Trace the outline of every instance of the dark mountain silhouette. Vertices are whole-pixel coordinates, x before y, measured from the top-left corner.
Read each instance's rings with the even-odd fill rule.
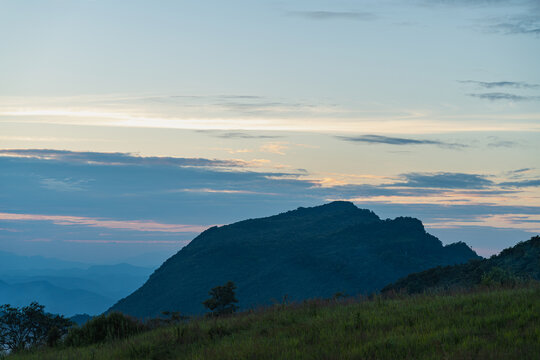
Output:
[[[442,267],[441,266],[417,273],[411,274],[386,287],[381,291],[386,292],[394,291],[398,292],[417,293],[428,291],[448,290],[472,287],[484,283],[488,285],[492,282],[513,282],[531,279],[540,280],[540,237],[536,236],[527,241],[519,243],[513,247],[504,250],[498,255],[484,260],[474,260],[464,264]]]
[[[479,257],[464,242],[445,246],[435,237],[427,233],[418,219],[400,217],[392,220],[382,220],[371,211],[357,208],[353,203],[339,201],[311,208],[302,208],[265,218],[247,220],[224,226],[211,228],[202,233],[154,272],[142,287],[113,306],[111,310],[141,317],[157,316],[164,310],[179,311],[186,314],[198,314],[204,311],[202,303],[208,296],[209,290],[230,280],[238,286],[237,295],[240,307],[245,308],[271,303],[272,299],[280,301],[285,294],[290,301],[316,297],[330,297],[337,292],[352,294],[373,292],[409,273],[426,269],[434,266],[461,263]]]

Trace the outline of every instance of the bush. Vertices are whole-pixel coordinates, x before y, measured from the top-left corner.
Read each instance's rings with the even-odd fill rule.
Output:
[[[82,346],[110,341],[125,338],[143,332],[147,328],[138,320],[119,313],[111,313],[107,315],[102,315],[95,317],[80,327],[71,328],[65,340],[66,346]]]
[[[515,286],[521,282],[521,279],[508,271],[499,267],[493,266],[489,271],[484,273],[481,278],[481,284],[489,287],[498,286]]]

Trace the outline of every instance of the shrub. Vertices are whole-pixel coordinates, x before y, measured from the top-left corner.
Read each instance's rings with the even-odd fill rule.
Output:
[[[95,317],[80,327],[71,328],[65,340],[66,346],[82,346],[110,341],[125,338],[143,332],[146,328],[139,320],[119,313],[111,313]]]
[[[503,269],[499,267],[493,266],[489,271],[484,273],[481,278],[481,284],[487,286],[491,287],[496,286],[515,286],[519,283],[521,279],[516,276],[508,271]]]

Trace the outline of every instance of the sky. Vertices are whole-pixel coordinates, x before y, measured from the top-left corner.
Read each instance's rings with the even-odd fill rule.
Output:
[[[540,233],[540,3],[536,0],[473,0],[285,1],[0,0],[0,243],[0,250],[25,255],[39,255],[96,263],[160,261],[175,253],[207,227],[345,199],[376,212],[382,219],[409,215],[421,219],[427,230],[446,243],[464,241],[485,257]]]

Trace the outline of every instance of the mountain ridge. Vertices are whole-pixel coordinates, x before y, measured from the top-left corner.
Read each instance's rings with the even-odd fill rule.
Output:
[[[540,281],[540,236],[535,236],[530,239],[519,243],[512,247],[505,249],[498,254],[486,259],[471,261],[467,263],[433,268],[420,272],[410,274],[389,285],[382,289],[383,292],[396,292],[419,293],[429,291],[460,289],[467,289],[482,284],[487,284],[494,281],[502,283],[506,282],[525,281],[531,279]]]

